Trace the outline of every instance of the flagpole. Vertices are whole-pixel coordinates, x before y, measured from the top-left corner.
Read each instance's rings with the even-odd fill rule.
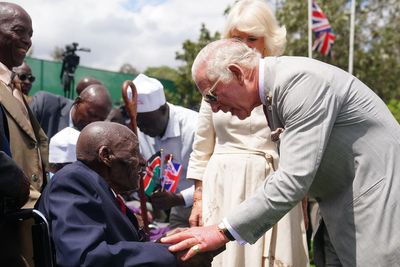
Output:
[[[355,7],[356,5],[355,0],[351,0],[351,9],[350,28],[349,47],[349,56],[348,71],[351,75],[353,72],[353,67],[354,41],[355,22]]]
[[[312,0],[308,0],[308,57],[311,58],[312,58]]]

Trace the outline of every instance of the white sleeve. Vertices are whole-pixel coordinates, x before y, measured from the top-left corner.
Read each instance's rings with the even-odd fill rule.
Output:
[[[212,112],[211,107],[208,103],[203,100],[199,111],[198,122],[198,126],[196,131],[194,140],[193,145],[193,150],[190,156],[186,178],[193,179],[202,180],[204,172],[210,158],[213,153],[215,144],[215,140],[216,138],[212,120]]]

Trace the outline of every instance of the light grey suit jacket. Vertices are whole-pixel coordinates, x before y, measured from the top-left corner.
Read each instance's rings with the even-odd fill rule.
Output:
[[[241,237],[252,244],[308,193],[319,201],[321,213],[334,246],[343,266],[399,266],[400,257],[400,127],[379,97],[355,77],[333,66],[312,59],[297,57],[272,57],[265,59],[265,93],[272,95],[272,112],[274,123],[285,128],[280,140],[280,165],[276,173],[269,177],[262,188],[250,199],[244,202],[235,213],[227,217],[228,221]]]

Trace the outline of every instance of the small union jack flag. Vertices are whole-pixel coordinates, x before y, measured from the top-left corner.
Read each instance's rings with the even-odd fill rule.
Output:
[[[334,34],[327,18],[316,2],[313,0],[312,3],[312,29],[315,33],[316,39],[313,45],[313,50],[316,50],[320,52],[325,56],[333,56],[332,47],[336,36]]]
[[[182,168],[181,164],[173,162],[173,160],[172,155],[169,155],[164,166],[164,169],[162,178],[161,183],[163,191],[175,192],[177,187],[182,170]]]

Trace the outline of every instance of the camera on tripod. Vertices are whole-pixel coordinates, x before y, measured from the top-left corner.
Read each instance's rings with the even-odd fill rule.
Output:
[[[63,86],[64,92],[64,96],[69,98],[73,98],[74,76],[78,64],[79,66],[80,58],[75,52],[77,51],[90,52],[90,48],[78,48],[79,44],[75,42],[71,44],[66,45],[65,50],[63,54],[63,58],[62,67],[60,75],[61,82]]]

